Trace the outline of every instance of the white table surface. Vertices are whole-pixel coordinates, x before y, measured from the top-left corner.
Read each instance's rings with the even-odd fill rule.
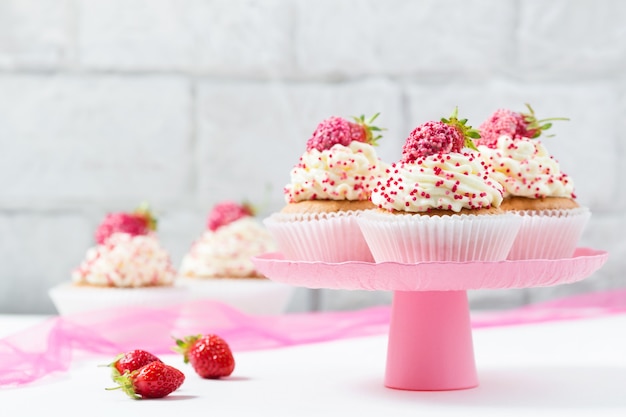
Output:
[[[15,388],[0,388],[0,416],[39,416],[52,415],[75,416],[147,415],[152,416],[190,415],[223,416],[391,416],[626,416],[626,314],[601,318],[482,329],[474,329],[474,346],[480,386],[474,389],[444,392],[413,392],[388,389],[383,384],[387,339],[385,335],[270,350],[235,353],[236,367],[233,377],[223,380],[202,380],[177,356],[162,356],[163,361],[184,371],[187,379],[180,389],[165,399],[134,401],[118,391],[104,391],[111,386],[108,369],[96,367],[111,359],[103,357],[75,362],[68,373],[52,376],[29,385]],[[0,315],[0,337],[41,320],[37,317]]]

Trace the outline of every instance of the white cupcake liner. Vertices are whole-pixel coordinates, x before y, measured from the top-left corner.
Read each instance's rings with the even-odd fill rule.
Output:
[[[585,227],[591,215],[588,208],[581,207],[574,209],[530,211],[514,211],[522,220],[520,230],[508,256],[510,260],[531,259],[558,259],[572,257]]]
[[[179,285],[132,288],[100,287],[75,285],[68,282],[51,288],[48,293],[60,315],[64,315],[101,310],[108,310],[126,307],[141,307],[158,308],[185,303],[189,297],[188,289]]]
[[[253,315],[276,315],[285,313],[296,287],[262,278],[199,278],[179,277],[178,281],[180,285],[189,289],[191,300],[212,300],[224,303],[245,313]]]
[[[296,214],[276,213],[265,219],[264,223],[268,230],[273,236],[279,249],[284,255],[286,259],[301,261],[317,261],[335,263],[349,261],[360,261],[373,262],[373,257],[360,229],[357,219],[364,211],[343,211],[339,212],[312,214]]]
[[[389,262],[412,263],[441,261],[454,262],[477,261],[496,261],[505,260],[513,243],[521,223],[521,217],[514,214],[500,214],[431,216],[415,214],[393,214],[371,209],[359,218],[359,224],[376,262]]]

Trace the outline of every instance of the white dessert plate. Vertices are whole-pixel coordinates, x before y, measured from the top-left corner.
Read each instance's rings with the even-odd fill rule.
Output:
[[[66,282],[50,289],[48,293],[60,315],[67,315],[90,311],[128,307],[144,307],[157,308],[181,304],[187,301],[189,297],[188,289],[179,285],[168,287],[119,288],[107,287],[103,288],[86,286],[76,286],[69,282]]]
[[[178,277],[178,282],[180,286],[189,290],[191,300],[208,299],[225,303],[247,314],[256,315],[277,315],[285,312],[295,290],[294,286],[266,279],[217,278],[198,278]]]

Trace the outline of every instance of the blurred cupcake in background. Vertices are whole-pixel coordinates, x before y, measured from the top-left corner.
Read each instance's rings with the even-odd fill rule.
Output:
[[[88,249],[84,259],[71,275],[71,283],[64,283],[50,290],[50,296],[61,315],[80,311],[129,306],[144,306],[157,307],[179,303],[185,300],[185,291],[175,286],[176,273],[169,254],[161,245],[156,234],[157,221],[146,204],[131,212],[118,212],[108,214],[97,228],[95,235],[96,245]]]
[[[224,302],[245,312],[256,314],[277,314],[285,311],[293,290],[291,286],[272,282],[258,272],[252,262],[253,257],[266,253],[276,251],[276,245],[272,237],[260,221],[256,219],[252,206],[227,200],[216,204],[209,213],[206,224],[206,228],[198,238],[193,242],[189,251],[183,258],[179,272],[181,285],[190,289],[194,299],[211,299]]]
[[[521,229],[509,255],[509,259],[554,259],[568,257],[572,255],[591,214],[588,208],[580,207],[577,202],[572,179],[562,171],[558,161],[552,156],[539,138],[545,130],[550,129],[552,120],[568,120],[564,118],[556,118],[537,120],[532,108],[527,104],[528,113],[517,112],[507,109],[498,109],[480,125],[481,138],[476,141],[482,158],[490,166],[490,175],[504,187],[504,198],[501,208],[519,214],[523,219]]]
[[[334,116],[320,122],[306,143],[306,149],[290,173],[290,181],[284,189],[286,205],[281,211],[266,218],[264,222],[276,240],[279,249],[287,259],[305,261],[341,262],[346,261],[373,261],[372,256],[355,219],[364,211],[374,207],[370,200],[371,191],[384,173],[388,165],[377,156],[375,146],[380,137],[381,129],[372,125],[379,114],[367,119],[363,116],[349,120]]]
[[[519,221],[515,215],[504,213],[499,207],[502,201],[503,187],[488,176],[486,165],[479,157],[472,140],[479,133],[467,125],[467,119],[458,119],[456,109],[450,118],[439,121],[430,121],[416,127],[410,134],[403,147],[401,160],[391,165],[386,174],[374,188],[371,199],[378,209],[366,211],[359,219],[359,223],[376,262],[391,262],[411,263],[441,261],[497,261],[505,259],[519,228]]]
[[[202,279],[209,278],[266,278],[254,268],[251,258],[264,253],[276,251],[276,246],[272,237],[262,224],[254,216],[254,211],[249,204],[240,204],[233,201],[224,201],[215,205],[208,216],[206,228],[201,235],[192,245],[188,253],[184,256],[180,269],[181,277]]]

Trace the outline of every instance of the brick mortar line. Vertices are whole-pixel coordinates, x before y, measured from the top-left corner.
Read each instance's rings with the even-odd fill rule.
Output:
[[[384,79],[395,83],[406,82],[414,84],[437,85],[449,85],[453,76],[453,83],[469,82],[486,83],[496,80],[503,80],[519,84],[526,84],[531,83],[557,85],[567,85],[581,82],[626,83],[623,72],[618,68],[609,71],[609,76],[604,72],[596,74],[575,74],[565,77],[560,73],[553,71],[517,74],[500,70],[494,75],[485,75],[484,72],[469,73],[462,71],[457,74],[451,73],[444,76],[423,73],[405,74],[382,73],[354,76],[341,76],[321,75],[317,77],[305,76],[258,76],[230,76],[208,73],[204,74],[200,71],[187,71],[148,69],[142,70],[102,69],[49,68],[0,68],[0,76],[64,76],[68,78],[77,77],[116,77],[125,78],[156,77],[163,76],[179,78],[184,78],[198,82],[212,81],[217,82],[248,83],[266,84],[279,82],[288,85],[323,84],[330,85],[338,85]]]

